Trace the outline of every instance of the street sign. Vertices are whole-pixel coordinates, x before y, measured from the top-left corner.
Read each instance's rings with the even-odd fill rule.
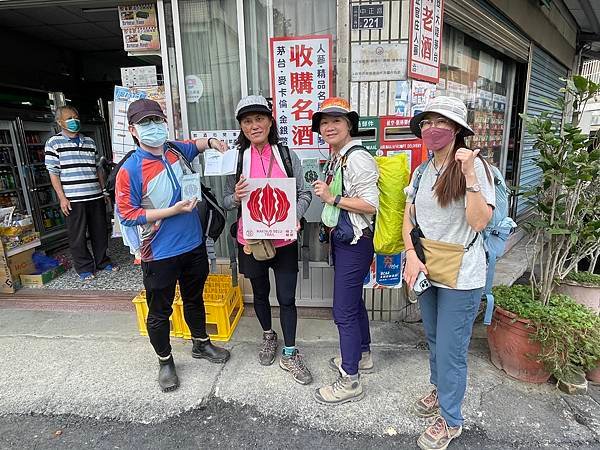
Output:
[[[363,5],[354,5],[352,8],[352,29],[382,29],[384,26],[384,4],[365,4]]]

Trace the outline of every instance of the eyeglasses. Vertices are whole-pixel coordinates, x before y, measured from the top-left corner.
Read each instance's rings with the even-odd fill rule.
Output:
[[[424,130],[428,129],[432,127],[441,128],[452,128],[452,122],[448,119],[444,117],[441,117],[431,120],[426,119],[421,121],[419,124],[420,130]]]
[[[159,124],[166,122],[163,118],[159,117],[147,117],[136,123],[143,126],[149,125],[150,123]]]

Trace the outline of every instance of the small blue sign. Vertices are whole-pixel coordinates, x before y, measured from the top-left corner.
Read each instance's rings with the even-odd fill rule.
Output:
[[[391,286],[396,286],[401,283],[401,270],[402,258],[400,253],[395,255],[376,255],[376,281],[379,285],[393,287]]]

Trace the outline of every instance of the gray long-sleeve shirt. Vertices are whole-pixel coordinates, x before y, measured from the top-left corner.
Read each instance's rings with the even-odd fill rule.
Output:
[[[293,174],[296,180],[297,202],[296,209],[298,221],[304,216],[312,200],[312,191],[304,189],[303,173],[300,159],[294,151],[289,150],[292,166]],[[234,193],[236,181],[236,175],[231,175],[226,178],[224,189],[224,194],[223,205],[225,209],[232,210],[239,207],[239,204],[234,201]],[[239,158],[243,158],[245,151],[250,151],[247,149],[240,152]],[[276,148],[280,156],[281,154],[279,146],[272,146],[272,148]],[[285,171],[284,167],[280,168]]]

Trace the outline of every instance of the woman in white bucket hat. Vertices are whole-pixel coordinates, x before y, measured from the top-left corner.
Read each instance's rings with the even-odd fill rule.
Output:
[[[462,101],[454,97],[441,96],[431,99],[424,111],[414,116],[410,123],[412,133],[421,138],[433,155],[423,168],[416,169],[408,190],[403,229],[406,252],[405,279],[409,287],[426,288],[419,296],[419,304],[430,351],[430,381],[433,386],[432,391],[415,402],[413,411],[421,417],[435,417],[434,422],[422,433],[417,442],[421,449],[446,449],[451,440],[461,435],[463,422],[461,407],[466,389],[467,369],[467,352],[473,326],[486,280],[486,258],[482,239],[479,235],[490,219],[495,202],[495,193],[491,175],[478,150],[467,149],[463,138],[475,134],[467,122],[467,109]],[[427,277],[431,286],[422,283],[423,276]],[[449,263],[452,254],[454,264]]]

